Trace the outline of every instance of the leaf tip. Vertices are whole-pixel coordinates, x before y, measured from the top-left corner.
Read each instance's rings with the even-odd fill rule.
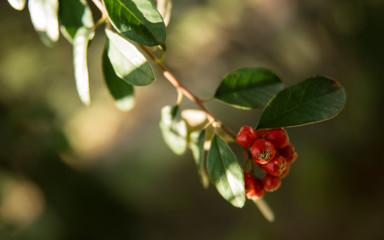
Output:
[[[134,105],[134,98],[130,97],[126,97],[115,101],[115,103],[118,109],[122,111],[129,111],[133,109]]]
[[[331,84],[331,87],[334,88],[343,88],[343,87],[339,82],[334,80]]]

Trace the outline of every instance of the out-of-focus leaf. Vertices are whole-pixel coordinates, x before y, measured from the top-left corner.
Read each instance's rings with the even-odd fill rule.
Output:
[[[191,132],[203,129],[208,122],[207,116],[205,112],[201,110],[191,109],[186,109],[182,111],[181,114],[187,125],[188,132]]]
[[[196,131],[191,133],[190,136],[189,148],[191,149],[195,162],[196,163],[198,172],[200,176],[201,182],[204,188],[208,188],[209,184],[209,178],[206,171],[206,152],[204,148],[206,134],[205,130],[199,130],[201,131]]]
[[[168,26],[171,17],[172,5],[172,1],[170,0],[157,0],[157,8],[163,19],[166,26]]]
[[[281,80],[273,73],[266,69],[252,68],[247,68],[245,69],[240,69],[230,73],[225,77],[217,89],[214,97],[217,99],[236,107],[247,109],[258,108],[264,107],[273,96],[283,88]]]
[[[346,100],[346,94],[344,88],[336,81],[328,79],[324,77],[315,77],[306,80],[300,83],[285,89],[277,94],[268,104],[264,110],[261,117],[257,128],[272,128],[296,126],[323,121],[335,117],[342,109]]]
[[[15,9],[20,11],[23,10],[27,1],[28,0],[8,0],[9,4]]]
[[[81,100],[85,105],[90,105],[89,83],[89,79],[87,62],[87,58],[88,42],[92,39],[94,35],[94,31],[86,27],[81,27],[76,33],[73,43],[74,70],[77,90]]]
[[[94,25],[91,9],[88,4],[85,0],[59,0],[59,19],[61,27],[62,34],[68,39],[68,41],[72,42],[77,30],[84,26],[90,28]]]
[[[59,4],[58,0],[29,0],[28,5],[29,10],[32,22],[36,31],[37,31],[41,39],[47,46],[50,46],[59,39],[59,35],[58,12]]]
[[[133,107],[135,102],[134,95],[134,87],[122,79],[118,77],[114,71],[112,66],[108,57],[106,48],[103,54],[103,71],[105,80],[109,91],[115,100],[115,103],[118,108],[123,111],[129,111]]]
[[[241,208],[245,202],[245,192],[244,185],[243,172],[234,154],[229,147],[218,135],[214,135],[211,144],[208,154],[207,163],[207,167],[208,173],[213,183],[222,197],[232,204],[233,206]]]
[[[138,43],[149,46],[164,45],[166,37],[165,25],[161,16],[150,0],[103,0],[109,18],[112,24],[120,33]]]
[[[182,119],[180,111],[179,106],[166,106],[162,108],[160,126],[164,140],[171,149],[175,154],[179,155],[183,154],[186,150],[187,144],[187,127],[185,121]]]
[[[144,86],[152,83],[155,79],[152,69],[146,58],[144,56],[135,46],[127,40],[123,38],[119,35],[109,30],[106,30],[106,34],[108,39],[107,46],[108,56],[115,72],[117,76],[118,76],[126,81],[130,84],[136,86]]]

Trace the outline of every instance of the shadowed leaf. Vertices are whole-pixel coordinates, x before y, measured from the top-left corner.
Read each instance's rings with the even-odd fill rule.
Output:
[[[296,126],[327,120],[336,116],[342,109],[346,100],[346,94],[344,89],[338,82],[322,77],[315,77],[306,80],[300,83],[285,89],[277,94],[268,104],[264,110],[261,117],[257,128],[272,128]]]

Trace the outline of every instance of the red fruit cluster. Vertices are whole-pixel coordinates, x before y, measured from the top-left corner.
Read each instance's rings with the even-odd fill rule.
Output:
[[[236,142],[241,146],[249,151],[253,159],[260,168],[266,172],[266,173],[262,180],[254,177],[251,174],[244,172],[245,185],[247,198],[259,198],[263,196],[265,191],[275,191],[281,184],[281,178],[285,177],[288,173],[291,165],[296,160],[297,156],[294,147],[290,142],[287,133],[283,128],[271,129],[260,129],[256,131],[254,128],[247,126],[243,126],[236,137]]]

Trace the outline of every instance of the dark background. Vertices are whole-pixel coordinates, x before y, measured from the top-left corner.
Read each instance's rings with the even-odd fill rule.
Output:
[[[277,215],[274,223],[267,222],[251,201],[242,209],[235,208],[221,198],[213,186],[206,190],[201,187],[191,153],[176,157],[163,142],[158,125],[161,106],[176,102],[176,90],[157,73],[158,79],[154,84],[136,90],[137,105],[131,112],[124,113],[117,110],[103,83],[101,68],[101,54],[105,43],[102,28],[98,31],[89,51],[89,63],[92,106],[88,108],[81,104],[76,92],[73,74],[71,45],[63,38],[52,48],[48,48],[40,41],[31,24],[28,11],[16,12],[3,0],[0,7],[0,239],[208,239],[384,239],[384,188],[382,174],[384,169],[383,132],[384,2],[379,0],[326,0],[320,1],[280,0],[175,0],[172,19],[168,31],[168,50],[165,63],[186,86],[201,97],[210,97],[225,74],[240,67],[266,67],[278,74],[288,86],[315,75],[323,75],[339,81],[346,89],[348,98],[344,110],[335,119],[317,124],[288,129],[291,141],[295,144],[299,157],[279,190],[264,196]],[[223,122],[236,131],[243,125],[256,125],[260,111],[242,111],[214,102],[207,105]],[[196,107],[185,100],[183,108]]]

